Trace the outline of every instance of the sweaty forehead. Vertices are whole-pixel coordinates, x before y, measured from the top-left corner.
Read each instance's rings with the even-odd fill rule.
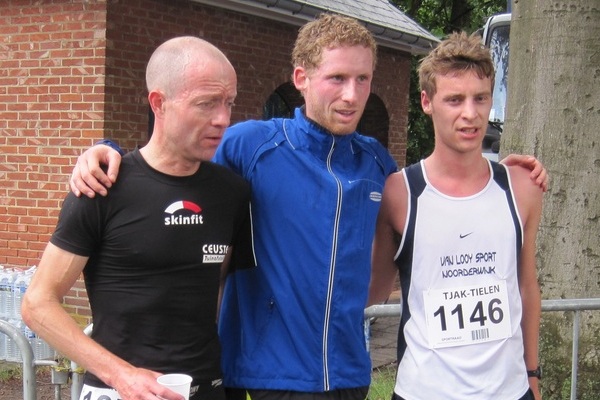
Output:
[[[489,83],[492,79],[489,77],[481,76],[474,70],[453,70],[443,74],[439,74],[435,76],[435,81],[438,86],[442,83],[453,84],[457,84],[462,85],[466,81],[476,83]]]
[[[319,70],[336,71],[343,73],[355,73],[368,74],[372,73],[374,68],[372,51],[368,48],[361,46],[346,46],[342,47],[329,48],[324,51],[322,55],[319,63],[315,68]]]
[[[235,71],[230,64],[218,63],[208,63],[192,70],[187,77],[188,85],[197,87],[197,88],[217,91],[220,90],[231,90],[232,86],[235,90],[237,83],[237,77]]]

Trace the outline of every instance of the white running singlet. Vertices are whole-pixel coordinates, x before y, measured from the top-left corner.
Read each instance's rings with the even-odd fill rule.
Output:
[[[522,304],[519,290],[517,262],[522,244],[522,226],[510,187],[510,181],[506,167],[496,163],[490,163],[490,180],[482,191],[472,196],[458,198],[445,195],[434,188],[427,179],[423,162],[403,170],[410,198],[403,238],[395,260],[399,267],[403,297],[403,311],[398,346],[399,366],[395,389],[395,393],[407,400],[420,399],[466,400],[471,399],[519,399],[529,388],[523,354],[523,341],[521,329]]]

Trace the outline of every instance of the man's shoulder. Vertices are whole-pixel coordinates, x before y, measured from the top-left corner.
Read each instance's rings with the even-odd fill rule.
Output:
[[[225,166],[219,164],[212,161],[203,161],[202,163],[203,167],[209,169],[211,174],[213,174],[221,178],[229,180],[233,182],[239,181],[240,182],[245,182],[243,178],[230,169]]]
[[[227,183],[232,186],[241,190],[249,189],[249,183],[238,174],[233,171],[227,167],[211,161],[203,161],[203,167],[209,169],[209,174],[217,179]]]
[[[261,153],[266,150],[275,147],[280,143],[284,141],[285,136],[279,123],[280,119],[272,119],[265,121],[251,120],[238,123],[232,126],[227,129],[213,159],[217,163],[233,169],[237,173],[246,177],[246,173],[251,169],[254,162]]]
[[[385,148],[376,138],[365,135],[357,132],[354,137],[354,141],[360,145],[374,149],[377,151],[383,151],[388,152]]]
[[[233,151],[237,153],[241,151],[247,154],[252,153],[254,149],[262,146],[266,143],[273,142],[278,142],[278,136],[282,141],[285,136],[283,132],[281,119],[271,119],[269,120],[250,120],[238,123],[227,128],[223,137],[220,147],[222,151],[230,152]]]
[[[258,137],[272,135],[273,133],[281,130],[281,119],[270,119],[268,120],[248,120],[236,123],[227,128],[225,132],[224,139],[238,138],[247,140]]]
[[[540,202],[543,194],[542,190],[530,176],[531,172],[529,169],[518,165],[506,167],[510,176],[511,184],[513,190],[517,196],[534,196],[534,198],[539,197]]]
[[[380,162],[385,171],[386,176],[398,170],[398,165],[389,152],[377,139],[358,133],[354,137],[354,142],[363,150],[374,156],[374,158]]]

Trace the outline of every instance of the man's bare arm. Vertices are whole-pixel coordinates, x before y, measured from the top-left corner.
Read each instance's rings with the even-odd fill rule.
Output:
[[[50,243],[47,247],[25,295],[22,307],[22,315],[25,323],[61,354],[70,359],[97,376],[110,386],[117,390],[124,400],[130,400],[160,396],[170,400],[182,400],[181,396],[159,385],[156,380],[160,373],[136,367],[110,352],[84,333],[77,323],[70,317],[62,306],[62,299],[79,277],[87,261],[87,257],[79,256],[63,250]]]
[[[537,277],[536,258],[536,239],[541,217],[543,191],[532,183],[525,168],[517,167],[510,167],[511,178],[518,207],[523,223],[523,245],[521,250],[519,268],[519,286],[523,310],[521,326],[523,334],[524,357],[527,370],[536,370],[539,361],[538,348],[540,319],[541,315],[541,295]],[[536,400],[541,399],[538,379],[530,376],[529,383]]]
[[[397,268],[394,261],[394,257],[399,245],[398,240],[402,232],[406,211],[407,198],[408,194],[405,188],[403,174],[397,173],[388,177],[384,188],[380,210],[377,218],[375,236],[372,249],[372,263],[371,276],[367,306],[383,302],[388,298],[393,289],[397,274]]]

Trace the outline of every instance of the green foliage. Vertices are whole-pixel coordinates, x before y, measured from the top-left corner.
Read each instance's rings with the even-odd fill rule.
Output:
[[[475,31],[481,27],[489,16],[506,11],[507,0],[391,0],[395,5],[414,20],[437,37],[441,37],[454,31],[463,30],[470,33]]]
[[[392,395],[395,383],[396,367],[395,365],[378,368],[372,372],[372,381],[369,389],[368,400],[389,400]]]
[[[442,38],[447,34],[460,29],[470,33],[482,27],[489,16],[506,10],[506,0],[392,0],[402,11],[438,38]],[[433,128],[429,117],[423,114],[420,103],[420,93],[418,85],[418,76],[416,71],[418,64],[419,58],[413,57],[411,72],[411,85],[409,97],[409,107],[407,149],[407,165],[414,163],[430,154],[434,144]]]
[[[420,100],[420,94],[417,70],[418,61],[414,56],[412,59],[409,104],[409,111],[407,133],[408,131],[406,158],[406,165],[411,165],[428,156],[433,149],[434,143],[433,125],[430,117],[422,112]]]
[[[540,338],[539,351],[541,363],[543,370],[543,379],[539,382],[544,400],[560,400],[570,398],[571,384],[572,317],[573,313],[544,313],[540,328]],[[597,400],[600,392],[600,352],[600,327],[594,326],[588,328],[594,333],[580,335],[577,383],[577,399],[584,400]]]
[[[20,364],[6,362],[0,361],[0,383],[5,382],[11,379],[22,379],[22,369]]]

